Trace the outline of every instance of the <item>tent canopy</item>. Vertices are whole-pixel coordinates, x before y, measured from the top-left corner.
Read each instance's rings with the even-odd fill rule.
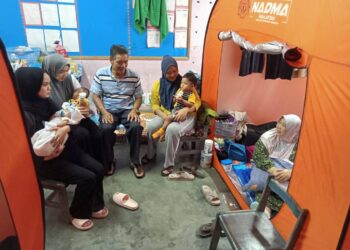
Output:
[[[298,247],[305,249],[335,249],[340,239],[350,204],[350,196],[346,193],[349,172],[348,163],[349,157],[346,152],[350,152],[350,135],[346,128],[350,127],[350,120],[346,114],[350,114],[350,89],[349,85],[350,73],[350,47],[348,43],[350,36],[350,17],[347,12],[350,8],[350,2],[346,1],[314,0],[307,1],[277,0],[264,1],[260,0],[218,0],[213,9],[207,30],[204,51],[202,78],[203,83],[202,98],[215,108],[219,99],[218,92],[218,84],[230,84],[225,82],[219,82],[223,42],[218,39],[219,31],[232,30],[253,43],[262,43],[272,41],[286,42],[290,47],[297,46],[309,55],[309,70],[304,109],[302,126],[293,175],[289,187],[289,191],[301,207],[309,209],[310,213],[298,242]],[[275,217],[274,222],[285,237],[290,230],[291,218],[287,209],[283,207],[279,214]]]

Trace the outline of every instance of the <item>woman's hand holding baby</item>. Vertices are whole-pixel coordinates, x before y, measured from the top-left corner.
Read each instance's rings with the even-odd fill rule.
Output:
[[[177,122],[181,122],[185,120],[189,111],[188,108],[184,108],[180,110],[175,113],[174,121],[175,120]]]
[[[58,145],[55,149],[53,153],[51,155],[44,157],[44,160],[47,161],[57,157],[61,154],[65,147],[64,145]]]
[[[70,127],[66,125],[66,126],[61,127],[57,127],[52,130],[56,130],[56,132],[55,136],[51,142],[53,146],[53,147],[57,147],[59,145],[63,145],[63,143],[68,132],[70,132]]]

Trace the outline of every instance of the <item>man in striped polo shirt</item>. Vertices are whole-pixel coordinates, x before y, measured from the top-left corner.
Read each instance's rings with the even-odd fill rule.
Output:
[[[128,52],[125,47],[118,45],[113,45],[110,50],[110,58],[111,66],[99,69],[96,73],[90,90],[95,104],[100,113],[100,126],[105,146],[106,154],[106,160],[107,166],[111,166],[107,174],[113,174],[115,167],[113,149],[115,138],[114,131],[119,124],[123,124],[127,130],[127,136],[130,146],[130,163],[136,177],[140,178],[144,177],[145,173],[139,157],[140,151],[141,139],[143,127],[141,126],[138,111],[141,105],[143,92],[140,79],[136,73],[127,68],[128,64]]]

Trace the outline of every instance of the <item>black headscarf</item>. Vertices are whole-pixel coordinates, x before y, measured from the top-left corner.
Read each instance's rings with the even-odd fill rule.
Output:
[[[180,86],[182,78],[180,74],[179,74],[174,82],[169,81],[166,77],[166,73],[170,66],[175,66],[177,69],[178,67],[176,60],[172,57],[168,55],[167,55],[165,56],[164,56],[161,63],[162,77],[161,79],[160,77],[160,88],[159,93],[160,97],[161,105],[168,110],[171,110],[173,107],[173,97]]]
[[[20,94],[20,99],[21,99],[24,111],[31,113],[36,116],[43,121],[48,121],[49,119],[59,108],[51,101],[47,98],[42,98],[38,96],[38,92],[40,91],[43,80],[44,75],[44,71],[39,68],[27,67],[23,67],[16,70],[15,75]]]

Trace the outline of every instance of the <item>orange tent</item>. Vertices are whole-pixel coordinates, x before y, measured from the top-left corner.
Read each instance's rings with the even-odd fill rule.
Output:
[[[348,43],[350,36],[350,18],[347,12],[350,8],[350,1],[311,0],[307,1],[295,0],[216,0],[208,25],[204,50],[202,80],[203,84],[202,97],[215,108],[217,104],[223,42],[218,39],[218,32],[232,29],[253,43],[279,40],[300,47],[310,55],[310,60],[302,127],[293,176],[288,190],[301,206],[308,209],[310,213],[299,238],[297,247],[303,249],[334,249],[340,246],[343,238],[343,249],[350,249],[350,232],[348,228],[348,213],[350,197],[347,193],[346,186],[349,171],[346,163],[349,158],[347,154],[350,150],[350,135],[347,129],[350,125],[350,120],[347,116],[350,112],[350,88],[348,82],[350,78],[350,47]],[[44,230],[40,194],[28,143],[19,107],[9,69],[9,64],[4,61],[5,54],[1,43],[0,64],[0,77],[1,83],[0,100],[2,109],[0,126],[2,137],[0,141],[0,175],[22,250],[35,249],[39,250],[44,248]],[[284,236],[290,229],[290,217],[286,208],[282,208],[281,212],[274,218],[274,222]],[[221,169],[216,158],[215,166],[230,186],[231,190],[243,208],[247,206]]]
[[[0,99],[0,105],[2,109],[0,116],[0,129],[1,133],[0,148],[0,177],[12,218],[11,220],[1,220],[0,241],[10,235],[17,236],[20,246],[22,250],[31,249],[44,249],[44,231],[43,212],[38,182],[35,172],[29,145],[14,84],[13,83],[13,75],[10,63],[4,59],[7,58],[3,43],[0,39],[0,80],[1,84]],[[0,202],[0,208],[5,204]],[[13,228],[12,221],[14,225],[14,231]]]
[[[224,43],[218,39],[219,32],[233,30],[253,43],[260,43],[277,40],[303,49],[309,56],[309,68],[300,139],[292,178],[289,187],[289,191],[301,207],[308,209],[310,213],[297,243],[297,248],[304,249],[335,249],[343,244],[343,249],[350,249],[350,234],[348,228],[348,215],[350,199],[347,189],[348,176],[350,172],[347,162],[350,149],[350,134],[347,130],[350,125],[349,113],[350,115],[350,47],[348,43],[350,36],[350,18],[348,14],[350,7],[350,1],[311,0],[307,1],[287,0],[217,0],[210,17],[205,41],[202,74],[202,98],[215,108],[219,100],[218,89],[221,84],[229,84],[221,81],[220,72],[222,65],[223,49]],[[286,207],[282,207],[280,213],[272,220],[285,237],[290,231],[292,222]],[[213,163],[226,182],[242,207],[247,208],[246,204],[222,169],[216,157]],[[241,96],[242,101],[250,95]],[[271,111],[266,109],[267,114]]]

